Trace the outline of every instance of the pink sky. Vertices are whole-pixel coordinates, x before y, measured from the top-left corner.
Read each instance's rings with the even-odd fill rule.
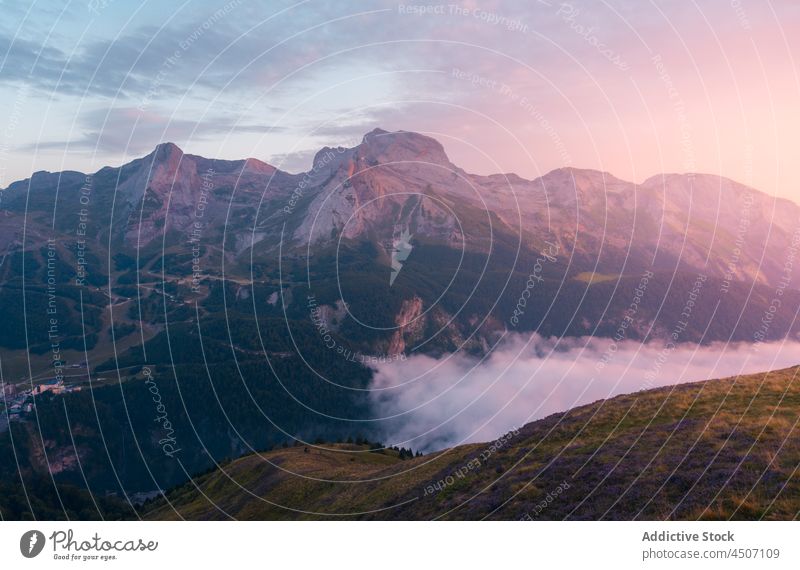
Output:
[[[222,158],[258,157],[294,172],[308,167],[315,150],[324,145],[353,144],[375,127],[421,131],[441,140],[455,164],[476,173],[513,172],[530,179],[564,165],[601,169],[637,183],[658,172],[699,171],[725,175],[769,193],[800,200],[796,135],[800,130],[800,36],[800,4],[789,0],[615,1],[561,3],[549,0],[528,3],[496,1],[432,4],[432,12],[395,2],[318,2],[292,7],[234,2],[223,17],[214,17],[218,4],[197,0],[165,16],[161,8],[114,3],[90,18],[73,10],[43,10],[36,16],[12,10],[0,25],[0,99],[8,111],[0,121],[0,188],[39,169],[89,171],[144,155],[161,141],[174,141],[188,152]]]

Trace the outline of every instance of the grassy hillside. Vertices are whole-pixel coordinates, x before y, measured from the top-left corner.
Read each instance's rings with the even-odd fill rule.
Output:
[[[380,454],[361,446],[341,444],[319,448],[292,447],[235,460],[169,493],[168,500],[151,503],[145,516],[155,519],[283,519],[306,518],[446,519],[795,519],[800,511],[800,442],[797,426],[800,415],[800,366],[790,369],[640,392],[584,406],[534,422],[493,442],[463,446],[402,462],[392,450]]]

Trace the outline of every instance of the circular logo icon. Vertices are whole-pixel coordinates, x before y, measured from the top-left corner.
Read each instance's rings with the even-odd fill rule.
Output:
[[[45,536],[41,531],[35,530],[30,530],[23,534],[20,540],[20,550],[23,556],[27,558],[33,558],[41,553],[45,545]]]

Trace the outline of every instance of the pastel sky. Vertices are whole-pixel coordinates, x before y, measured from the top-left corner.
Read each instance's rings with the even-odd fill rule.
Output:
[[[256,157],[293,172],[306,169],[319,146],[354,145],[374,127],[420,131],[440,139],[454,163],[475,173],[512,172],[531,179],[561,165],[601,169],[637,183],[658,172],[708,172],[729,176],[764,191],[800,201],[797,137],[800,132],[800,2],[789,0],[736,0],[490,1],[437,4],[407,4],[395,2],[251,1],[126,2],[119,0],[44,1],[0,3],[0,147],[0,188],[37,170],[95,170],[146,154],[159,142],[173,141],[190,153],[223,158]]]

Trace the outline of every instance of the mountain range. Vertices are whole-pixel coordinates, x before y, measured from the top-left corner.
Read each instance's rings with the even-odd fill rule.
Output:
[[[41,478],[124,497],[173,488],[219,462],[298,441],[375,441],[382,437],[367,396],[375,365],[421,354],[434,357],[459,352],[485,356],[510,332],[557,338],[591,336],[655,343],[744,341],[754,343],[797,335],[800,299],[792,269],[800,236],[800,206],[722,177],[702,174],[658,174],[638,184],[598,171],[562,167],[530,181],[513,174],[475,175],[452,163],[439,142],[419,133],[374,129],[355,148],[329,147],[319,150],[309,171],[292,175],[257,159],[217,160],[186,154],[173,144],[161,144],[145,157],[94,172],[39,172],[0,191],[0,304],[5,310],[0,332],[3,380],[19,404],[0,439],[0,475],[21,474],[40,484]],[[164,429],[154,421],[153,387],[171,422],[167,435],[181,442],[179,461],[163,453]]]
[[[637,339],[667,337],[675,324],[666,316],[680,312],[698,274],[706,278],[701,306],[692,316],[682,339],[703,342],[781,338],[797,330],[791,316],[798,305],[791,267],[800,232],[800,206],[722,177],[700,174],[660,174],[636,185],[600,171],[562,168],[528,181],[514,174],[474,175],[451,163],[440,143],[422,134],[374,129],[354,148],[321,148],[310,171],[293,175],[255,159],[225,161],[187,155],[172,143],[161,144],[150,154],[117,168],[107,167],[90,174],[40,172],[3,190],[0,230],[6,245],[0,277],[6,285],[19,283],[25,271],[29,285],[45,279],[47,240],[52,239],[63,297],[76,282],[103,290],[113,300],[136,299],[138,318],[127,321],[119,310],[114,317],[129,327],[152,327],[140,335],[142,343],[177,309],[176,321],[185,321],[184,306],[197,300],[203,309],[218,284],[237,300],[253,295],[249,312],[283,305],[287,317],[308,320],[307,297],[313,296],[331,329],[347,338],[353,349],[372,354],[405,352],[485,351],[495,336],[510,327],[555,336],[614,336],[623,321],[629,321],[625,335]],[[762,332],[758,326],[776,293],[787,291],[782,309]],[[634,316],[629,315],[630,299],[646,272],[655,274]],[[516,310],[531,273],[536,273],[537,290],[524,311]],[[0,336],[0,346],[18,348],[25,331],[17,329]],[[84,298],[95,320],[111,320],[107,307]],[[404,235],[408,241],[404,262],[392,257]],[[142,305],[166,303],[165,315],[152,314]],[[64,321],[75,320],[74,301],[64,303]],[[78,346],[75,327],[64,323],[64,336]],[[40,331],[29,326],[30,345],[44,342]],[[543,267],[534,270],[543,250],[551,252]],[[165,291],[181,302],[170,308]]]
[[[797,229],[799,207],[791,201],[776,198],[720,176],[697,174],[658,174],[637,185],[599,171],[563,167],[534,180],[525,180],[514,174],[474,175],[451,163],[439,142],[419,133],[372,130],[355,148],[324,148],[317,153],[311,171],[292,175],[255,159],[232,161],[216,160],[185,154],[172,143],[160,144],[151,154],[116,168],[106,167],[93,174],[36,172],[31,178],[14,183],[2,191],[6,232],[22,229],[14,221],[25,215],[29,243],[48,231],[30,224],[55,217],[56,231],[74,233],[70,217],[86,206],[99,243],[128,251],[178,243],[192,230],[201,197],[208,203],[201,221],[215,233],[204,238],[209,245],[245,262],[277,248],[282,234],[286,248],[321,248],[341,240],[389,240],[395,227],[408,228],[416,236],[455,248],[486,252],[509,244],[535,250],[547,240],[560,244],[578,270],[624,268],[633,273],[646,266],[665,271],[682,267],[732,279],[775,285],[782,276],[785,250]],[[85,203],[80,200],[80,189],[89,184],[92,198]]]

